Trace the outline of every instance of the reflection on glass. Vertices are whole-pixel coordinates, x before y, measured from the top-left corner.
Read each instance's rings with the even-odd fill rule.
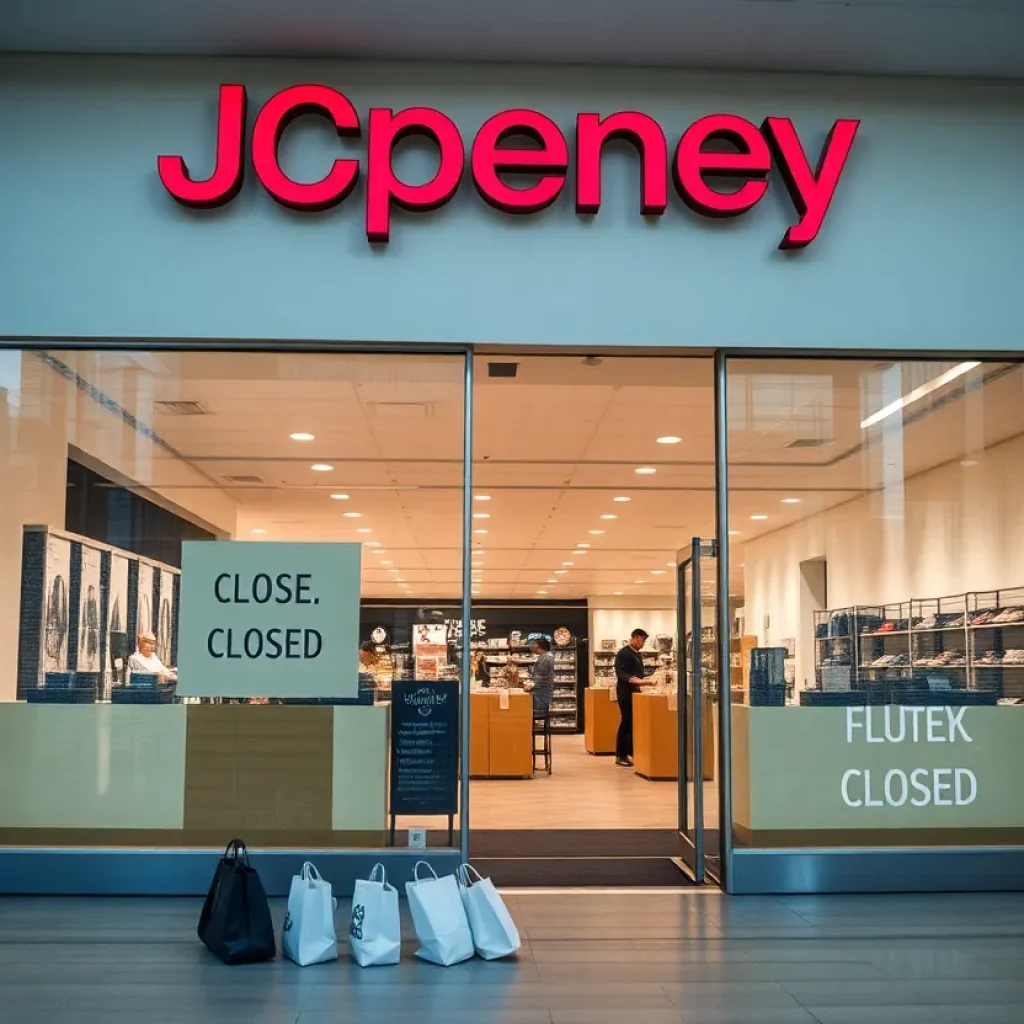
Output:
[[[740,846],[1015,843],[1024,838],[1024,813],[1007,784],[1024,766],[1016,717],[1024,700],[1024,516],[1019,467],[1024,464],[1024,369],[1017,364],[952,361],[857,362],[810,360],[730,360],[728,445],[731,566],[742,574],[742,607],[738,609],[733,644],[742,665],[742,688],[733,694],[734,832]]]

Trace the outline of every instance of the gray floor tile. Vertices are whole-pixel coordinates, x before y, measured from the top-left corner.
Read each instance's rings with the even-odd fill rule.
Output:
[[[489,964],[477,960],[446,970],[414,960],[415,940],[406,914],[404,960],[397,967],[361,970],[344,953],[338,962],[304,969],[283,960],[242,968],[226,968],[195,940],[198,900],[68,900],[0,898],[0,1018],[21,1024],[189,1024],[363,1024],[368,1020],[415,1024],[603,1024],[663,1024],[1024,1024],[1024,896],[819,897],[731,899],[667,894],[664,898],[595,894],[515,897],[510,901],[526,940],[517,960]],[[279,926],[285,908],[277,899],[271,909]]]
[[[816,1024],[815,1018],[804,1008],[795,1007],[771,1008],[745,1007],[741,1008],[725,1007],[682,1008],[682,1017],[684,1024]]]
[[[820,1024],[952,1024],[953,1020],[943,1009],[932,1006],[919,1007],[911,1006],[893,1006],[878,1005],[874,1006],[819,1007],[813,1006],[808,1008]]]

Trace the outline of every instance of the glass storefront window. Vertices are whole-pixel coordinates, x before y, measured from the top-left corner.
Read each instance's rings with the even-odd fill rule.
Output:
[[[734,834],[738,847],[897,846],[1018,843],[1024,835],[1024,806],[1016,785],[1021,754],[1018,717],[1024,710],[1024,555],[1020,471],[1024,454],[1024,368],[1017,364],[950,361],[728,360],[730,567],[742,575],[732,646],[742,664],[742,688],[733,692],[732,721]]]
[[[10,845],[220,846],[235,834],[260,847],[377,847],[386,842],[389,768],[389,710],[394,667],[423,654],[416,679],[458,680],[458,667],[443,646],[429,657],[392,636],[359,633],[359,602],[445,599],[458,606],[462,592],[465,358],[458,356],[347,353],[281,354],[245,352],[8,351],[0,355],[0,470],[5,498],[0,516],[0,659],[0,756],[9,784],[0,803],[0,842]],[[187,679],[189,610],[188,543],[222,555],[224,544],[238,545],[258,574],[263,544],[317,544],[327,567],[341,545],[354,557],[359,576],[328,581],[353,608],[351,638],[321,669],[331,695],[293,694],[297,661],[267,664],[253,637],[235,635],[235,650],[253,658],[251,692],[215,697],[208,680]],[[276,640],[291,653],[331,646],[331,614],[311,634],[298,619]],[[275,649],[264,630],[261,652]]]

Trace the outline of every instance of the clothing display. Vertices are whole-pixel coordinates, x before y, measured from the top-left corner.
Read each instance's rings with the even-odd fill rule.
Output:
[[[931,599],[920,599],[882,607],[857,607],[816,612],[816,680],[818,690],[864,688],[918,678],[918,670],[945,670],[927,677],[930,688],[994,692],[1009,696],[1024,690],[1024,593],[1017,589],[998,592],[974,593]],[[849,629],[855,639],[837,634],[840,629]],[[1003,600],[1012,595],[1016,601]]]

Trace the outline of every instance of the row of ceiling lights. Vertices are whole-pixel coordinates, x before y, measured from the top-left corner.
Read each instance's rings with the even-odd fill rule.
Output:
[[[315,441],[315,435],[307,432],[295,432],[289,435],[291,440],[304,443]],[[658,444],[679,444],[682,439],[672,434],[655,439]],[[326,463],[314,463],[310,470],[317,472],[331,472],[335,467]],[[634,469],[637,475],[654,475],[658,471],[653,467],[644,466]],[[590,543],[580,543],[572,553],[577,556],[585,555]],[[565,575],[574,562],[564,561],[563,568],[553,571],[557,575]],[[365,546],[377,549],[375,553],[379,555],[387,553],[380,549],[380,542],[370,541]],[[473,518],[479,520],[491,519],[490,513],[474,512]],[[349,500],[349,494],[335,493],[330,496],[333,500]],[[475,501],[486,502],[491,500],[491,495],[479,494],[474,496]],[[618,519],[617,514],[603,513],[600,518],[607,521]],[[607,532],[602,529],[593,529],[588,531],[591,536],[602,536]],[[632,500],[627,496],[614,496],[613,502],[624,503]],[[360,518],[362,513],[349,511],[342,514],[347,518]],[[786,498],[781,501],[786,504],[798,504],[801,498]],[[762,514],[751,515],[753,521],[766,520],[769,516]],[[257,535],[264,535],[268,531],[257,527],[252,532]],[[358,533],[372,533],[372,529],[364,527],[356,529]],[[651,570],[651,575],[663,575],[666,569]],[[474,529],[474,535],[487,534],[487,529]],[[482,570],[483,562],[474,562],[472,568]],[[484,551],[479,549],[473,553],[473,557],[483,556]],[[401,576],[394,581],[408,588]],[[482,583],[482,577],[478,576],[472,579],[472,583]],[[637,579],[635,583],[642,586],[649,581]],[[548,579],[547,584],[558,584],[558,579]],[[388,571],[397,575],[401,570],[392,568]],[[675,568],[675,561],[666,563],[669,568]],[[548,591],[538,589],[538,594],[547,595]],[[730,535],[738,535],[740,531],[729,530]],[[390,566],[392,562],[384,560],[380,564]],[[472,594],[480,594],[480,589],[473,589]],[[622,591],[616,591],[613,596],[622,596]]]

